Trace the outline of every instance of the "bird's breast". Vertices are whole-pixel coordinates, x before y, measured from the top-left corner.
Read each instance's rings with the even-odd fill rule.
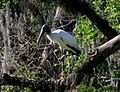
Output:
[[[66,48],[66,44],[64,42],[64,38],[63,40],[59,34],[48,34],[47,37],[49,40],[53,42],[58,44],[59,45],[63,48]]]
[[[59,43],[56,41],[58,40],[57,35],[51,34],[47,34],[49,35],[46,35],[49,40],[55,43]]]

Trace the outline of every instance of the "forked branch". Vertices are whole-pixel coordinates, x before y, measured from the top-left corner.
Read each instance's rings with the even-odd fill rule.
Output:
[[[100,46],[95,50],[95,54],[85,60],[83,64],[82,63],[81,67],[77,68],[77,70],[72,72],[68,77],[62,79],[54,80],[30,80],[22,78],[16,77],[12,77],[7,74],[4,74],[3,79],[4,77],[4,82],[0,82],[4,84],[0,84],[2,85],[11,85],[18,86],[27,87],[31,88],[35,90],[40,90],[44,92],[64,92],[64,91],[72,88],[75,87],[80,84],[80,82],[84,79],[82,78],[86,77],[84,76],[89,74],[90,75],[94,73],[94,71],[93,71],[95,67],[99,64],[104,62],[107,57],[112,54],[116,51],[120,49],[120,35],[119,35],[115,37],[109,41],[104,44]]]

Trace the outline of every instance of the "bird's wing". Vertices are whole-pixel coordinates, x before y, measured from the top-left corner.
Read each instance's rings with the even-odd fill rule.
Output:
[[[67,51],[71,51],[75,54],[80,54],[80,50],[78,46],[77,42],[72,35],[60,29],[54,31],[50,34],[49,35],[53,41],[57,43],[63,48],[69,50]]]
[[[77,42],[72,35],[64,31],[62,31],[60,32],[61,36],[61,40],[63,40],[67,47],[71,49],[70,50],[75,54],[78,54],[78,56],[81,52],[79,47],[78,46]],[[68,50],[69,50],[69,49],[68,48]]]
[[[77,42],[72,35],[64,31],[60,31],[61,36],[60,34],[61,38],[61,40],[63,40],[65,44],[73,47],[77,49],[79,49]]]
[[[61,31],[60,34],[61,34],[61,38],[65,41],[66,44],[76,45],[77,43],[75,39],[74,39],[72,35],[64,31]]]

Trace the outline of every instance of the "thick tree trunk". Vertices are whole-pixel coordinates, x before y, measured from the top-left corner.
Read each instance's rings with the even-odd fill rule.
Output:
[[[11,64],[10,60],[11,56],[11,52],[10,49],[11,51],[10,44],[10,26],[9,21],[10,21],[9,17],[10,19],[9,14],[9,9],[8,5],[5,12],[2,12],[6,14],[2,14],[1,17],[2,21],[1,22],[1,26],[3,38],[4,48],[4,61],[3,59],[1,65],[2,63],[2,73],[9,73],[10,66]]]
[[[120,36],[115,30],[110,27],[107,21],[103,19],[95,13],[95,11],[90,8],[87,3],[83,0],[58,0],[60,1],[64,3],[63,5],[65,4],[70,8],[76,11],[80,12],[84,15],[85,15],[99,28],[101,32],[103,32],[105,36],[106,36],[110,39],[113,38],[112,40],[111,40],[106,43],[102,45],[97,48],[96,49],[93,55],[84,61],[84,62],[77,70],[72,73],[67,77],[62,79],[54,80],[38,80],[40,81],[34,80],[30,80],[22,78],[14,77],[12,77],[5,73],[9,73],[5,71],[8,71],[6,70],[5,69],[3,80],[0,81],[0,84],[3,85],[12,85],[25,87],[29,87],[35,90],[40,90],[44,92],[53,92],[53,91],[57,92],[62,92],[66,90],[71,89],[80,84],[80,83],[86,75],[90,75],[94,73],[94,69],[97,65],[101,63],[106,62],[105,59],[110,55],[116,51],[120,49]],[[114,38],[112,37],[116,36],[116,37]],[[7,44],[6,42],[6,44],[5,47]],[[6,53],[6,50],[5,51]]]
[[[58,0],[59,6],[64,9],[68,12],[72,12],[74,14],[75,13],[79,13],[79,11],[82,15],[86,15],[98,28],[108,39],[110,39],[118,35],[118,32],[116,30],[109,26],[109,24],[107,20],[102,18],[98,15],[96,13],[89,5],[86,1],[87,0]]]

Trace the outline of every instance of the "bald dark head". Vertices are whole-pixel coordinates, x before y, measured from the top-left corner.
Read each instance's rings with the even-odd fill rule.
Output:
[[[37,44],[39,44],[42,37],[46,32],[47,34],[51,32],[49,26],[45,24],[41,27],[41,30],[39,36],[37,40]]]

